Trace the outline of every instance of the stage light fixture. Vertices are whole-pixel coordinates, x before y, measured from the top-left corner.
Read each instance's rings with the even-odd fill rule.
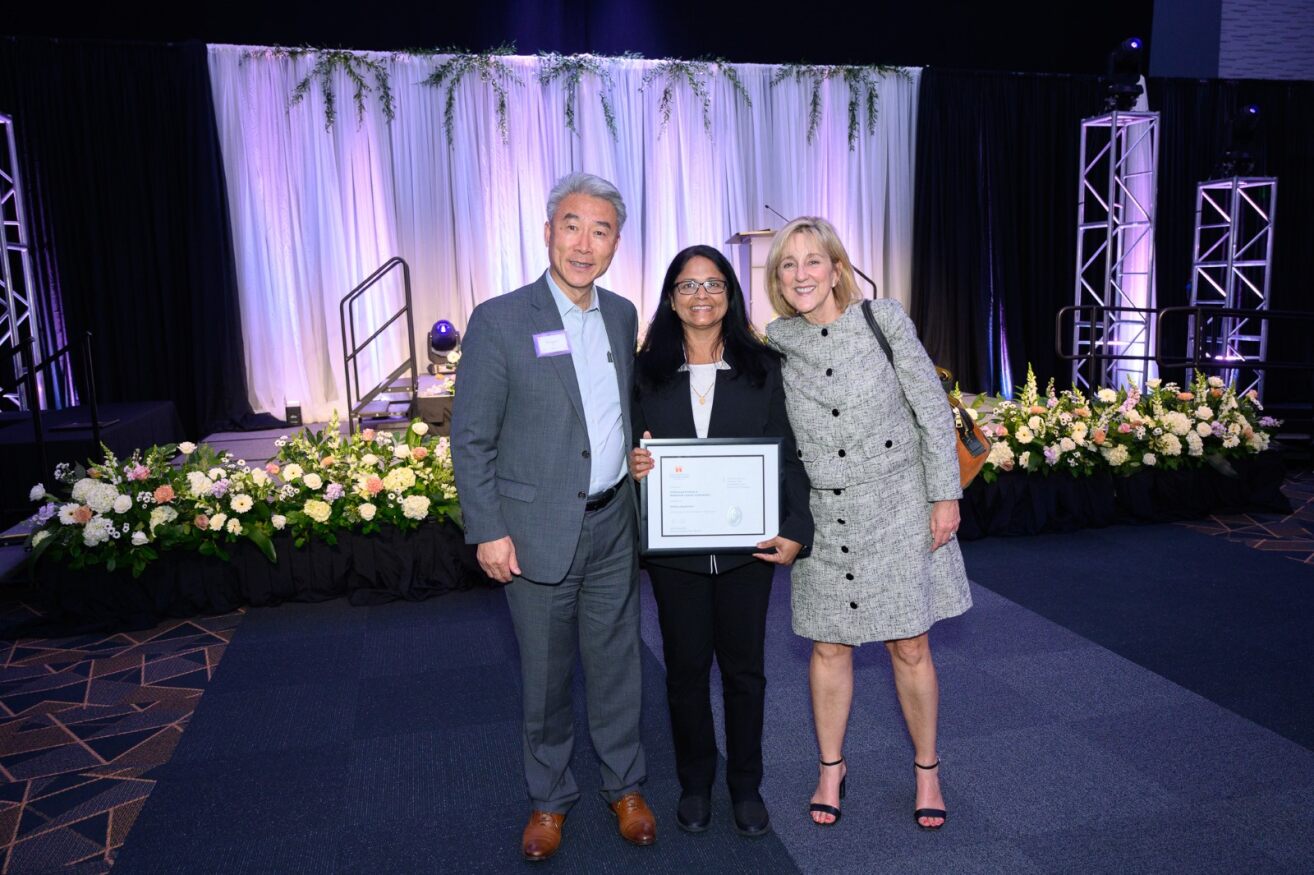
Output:
[[[460,347],[460,333],[450,321],[443,319],[434,323],[428,335],[428,355],[430,363],[428,369],[431,374],[450,373],[456,369],[452,358],[459,357]]]
[[[1140,80],[1142,72],[1143,51],[1144,45],[1142,40],[1136,37],[1131,37],[1122,41],[1110,54],[1108,58],[1106,73],[1102,80],[1106,88],[1105,111],[1128,111],[1133,108],[1142,91]]]
[[[1227,149],[1223,153],[1215,167],[1212,177],[1218,179],[1252,176],[1256,173],[1256,160],[1254,156],[1254,148],[1261,120],[1261,108],[1254,103],[1243,106],[1232,121]]]

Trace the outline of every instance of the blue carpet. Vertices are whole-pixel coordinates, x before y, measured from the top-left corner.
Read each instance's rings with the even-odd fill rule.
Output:
[[[972,580],[1101,646],[1314,751],[1314,567],[1172,525],[1145,527],[1119,527],[1029,538],[994,538],[962,545]]]
[[[354,608],[341,601],[250,610],[170,763],[158,770],[158,783],[115,864],[114,872],[501,872],[522,867],[518,841],[528,813],[521,774],[518,654],[503,594],[482,589],[423,602]],[[673,813],[678,798],[661,667],[645,648],[643,732],[651,773],[644,793],[659,817],[658,846],[638,849],[620,839],[613,817],[597,793],[599,778],[585,723],[582,682],[576,682],[577,740],[573,767],[584,795],[567,819],[562,849],[549,865],[554,872],[797,872],[779,837],[745,840],[730,829],[729,797],[720,789],[714,800],[718,821],[707,833],[693,837],[677,830]]]

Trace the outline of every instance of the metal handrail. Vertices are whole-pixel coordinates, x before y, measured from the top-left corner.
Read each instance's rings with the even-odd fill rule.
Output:
[[[398,256],[388,260],[345,296],[340,303],[340,322],[342,329],[343,359],[346,379],[349,431],[354,431],[364,407],[390,387],[393,381],[409,370],[411,374],[410,385],[410,410],[414,409],[418,388],[418,372],[416,357],[410,276],[408,264]],[[399,265],[403,271],[404,302],[402,307],[391,315],[368,337],[357,344],[355,314],[350,306]],[[404,315],[406,319],[409,359],[401,362],[382,380],[366,392],[361,392],[358,357],[389,327]]]
[[[15,348],[7,344],[0,345],[0,356],[10,356],[16,353],[21,357],[25,373],[20,377],[20,383],[27,383],[28,398],[34,399],[38,398],[37,376],[67,355],[72,364],[72,351],[76,341],[70,341],[41,361],[36,361],[33,351],[37,341],[35,336],[29,335]],[[93,454],[102,446],[101,427],[98,414],[98,397],[95,384],[91,342],[92,332],[84,332],[80,345],[82,349],[84,383],[86,387],[87,406],[91,419],[92,439],[95,447]],[[40,404],[36,403],[30,408],[35,443],[42,478],[50,470],[46,451]],[[0,385],[0,394],[17,389],[18,383],[11,387]]]
[[[1201,330],[1206,316],[1268,320],[1314,321],[1314,312],[1285,310],[1224,308],[1208,305],[1173,306],[1160,308],[1112,307],[1095,304],[1067,305],[1059,309],[1055,318],[1056,337],[1055,350],[1059,359],[1067,361],[1089,359],[1091,375],[1097,373],[1101,362],[1122,360],[1153,361],[1161,367],[1192,367],[1196,369],[1206,366],[1253,370],[1314,370],[1314,360],[1302,362],[1281,362],[1256,359],[1241,361],[1226,361],[1202,356]],[[1184,315],[1195,317],[1191,329],[1191,356],[1170,356],[1160,353],[1124,354],[1093,350],[1085,352],[1064,350],[1063,320],[1070,313],[1075,315],[1082,311],[1090,311],[1090,322],[1101,321],[1108,315],[1116,315],[1123,312],[1154,315],[1155,321],[1155,337],[1163,337],[1163,324],[1166,318]]]

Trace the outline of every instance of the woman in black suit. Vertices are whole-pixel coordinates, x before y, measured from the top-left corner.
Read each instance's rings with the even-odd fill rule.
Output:
[[[680,828],[697,833],[707,828],[711,817],[710,798],[717,756],[710,703],[709,675],[714,652],[721,672],[725,705],[727,776],[737,831],[754,837],[769,832],[769,816],[761,797],[765,621],[775,566],[791,564],[813,537],[813,523],[809,510],[809,481],[798,456],[786,411],[780,371],[780,354],[763,344],[751,329],[738,280],[726,258],[713,247],[698,245],[681,250],[667,270],[660,302],[637,358],[633,413],[635,434],[660,438],[782,437],[780,533],[757,545],[761,553],[647,557],[645,561],[659,610],[667,674],[667,690],[682,797],[676,814]],[[649,451],[637,447],[630,453],[630,471],[637,481],[653,467]]]

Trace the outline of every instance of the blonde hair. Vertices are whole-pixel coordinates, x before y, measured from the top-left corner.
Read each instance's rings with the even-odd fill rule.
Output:
[[[790,238],[799,233],[810,234],[820,245],[822,250],[831,260],[839,276],[833,292],[837,307],[842,312],[863,296],[856,280],[851,261],[833,226],[825,218],[806,216],[791,221],[776,234],[771,245],[764,271],[769,299],[776,312],[785,317],[793,317],[799,314],[783,295],[783,286],[779,277],[779,266],[784,257],[784,249]]]

